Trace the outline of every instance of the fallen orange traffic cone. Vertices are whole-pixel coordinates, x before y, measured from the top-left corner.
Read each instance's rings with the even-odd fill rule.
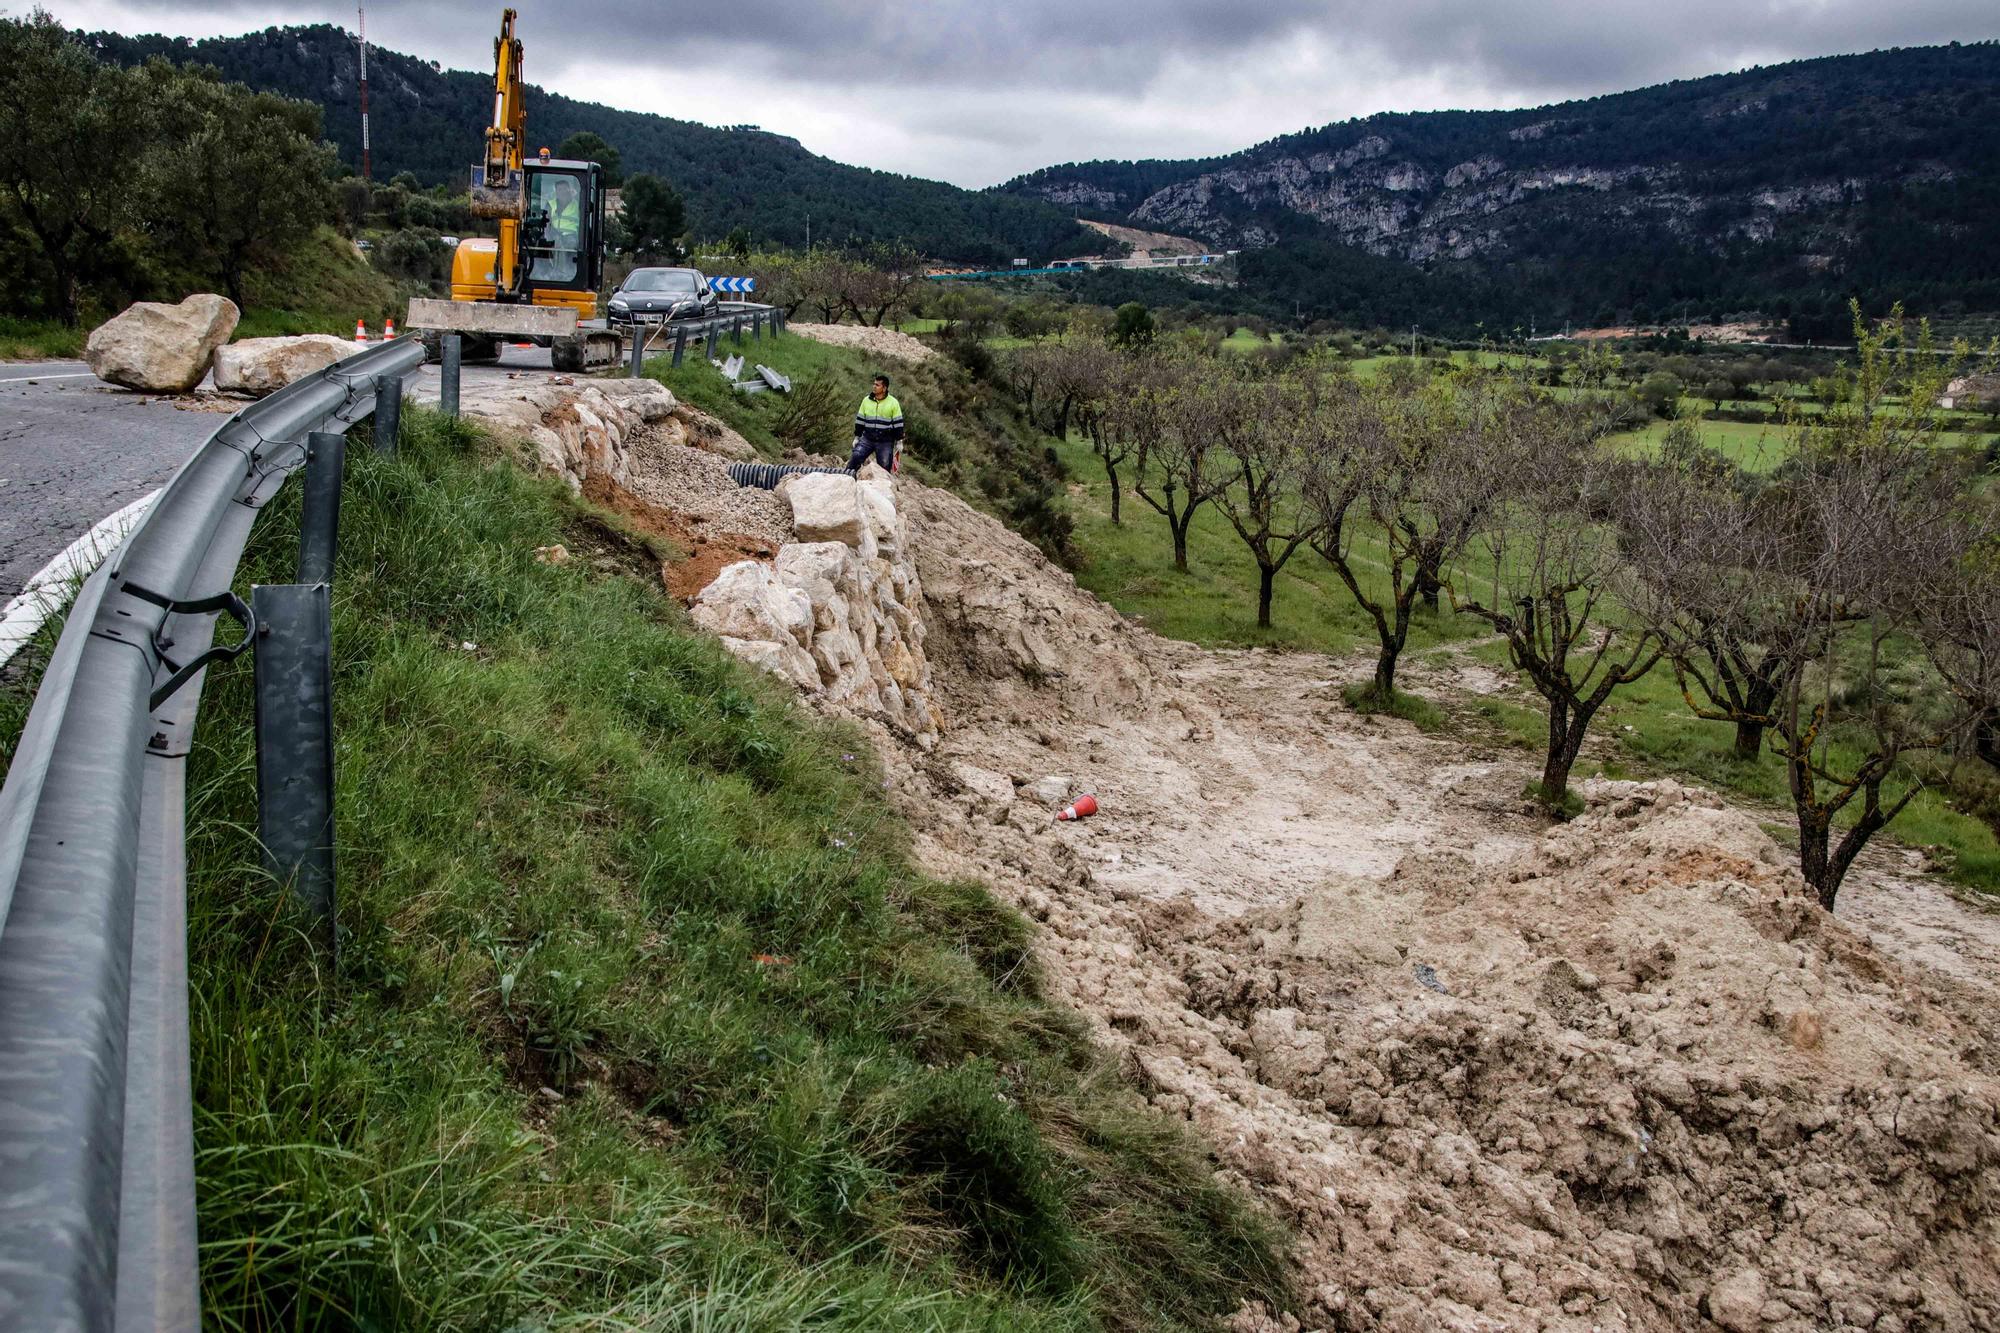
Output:
[[[1099,807],[1095,795],[1085,794],[1056,814],[1055,818],[1059,821],[1072,821],[1081,819],[1098,813]]]
[[[362,343],[368,340],[366,335],[365,324],[363,320],[357,319],[354,337],[354,341],[358,343]]]
[[[382,337],[383,341],[393,341],[396,337],[395,322],[392,317],[386,320],[384,331]]]

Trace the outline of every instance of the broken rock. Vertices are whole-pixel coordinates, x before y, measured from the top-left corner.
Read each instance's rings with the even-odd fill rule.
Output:
[[[360,351],[367,346],[330,335],[312,334],[287,337],[250,338],[215,348],[213,362],[214,381],[216,389],[260,398]]]
[[[786,644],[798,649],[807,669],[808,687],[817,689],[820,680],[805,649],[810,645],[813,617],[811,602],[805,593],[776,581],[769,567],[753,559],[730,564],[701,592],[691,613],[697,625],[721,636]]]
[[[240,317],[237,307],[223,296],[196,293],[177,304],[137,302],[90,333],[84,359],[99,379],[148,392],[185,393],[194,388],[208,371],[214,353],[232,334]]]
[[[792,508],[794,528],[802,542],[838,542],[851,546],[861,547],[866,530],[860,509],[854,478],[836,474],[807,474],[791,478],[785,483],[784,492]]]

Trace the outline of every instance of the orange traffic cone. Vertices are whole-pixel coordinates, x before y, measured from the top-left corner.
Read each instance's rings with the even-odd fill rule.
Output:
[[[1095,795],[1085,794],[1076,799],[1073,803],[1057,813],[1055,817],[1057,821],[1072,821],[1082,819],[1098,813],[1099,807]]]
[[[391,317],[386,320],[382,337],[383,341],[393,341],[396,337],[395,320]]]
[[[365,323],[362,319],[357,319],[354,337],[354,341],[358,343],[364,343],[368,341],[365,327]]]

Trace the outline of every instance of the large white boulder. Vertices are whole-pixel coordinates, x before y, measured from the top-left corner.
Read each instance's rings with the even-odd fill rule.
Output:
[[[214,384],[218,390],[262,397],[365,349],[366,345],[331,335],[309,334],[293,336],[248,338],[215,348],[213,363]]]
[[[814,615],[808,594],[778,582],[768,566],[756,561],[741,561],[725,567],[700,594],[690,614],[699,626],[721,636],[791,645],[802,650],[810,646]],[[818,685],[817,673],[812,674],[812,685]]]
[[[787,679],[798,688],[805,691],[818,690],[820,682],[812,657],[795,644],[743,639],[725,635],[719,640],[726,649],[744,661]]]
[[[861,546],[868,533],[859,505],[854,477],[835,473],[795,475],[782,484],[781,490],[791,505],[795,530],[801,542],[839,542],[852,546]]]
[[[230,338],[241,314],[230,300],[215,294],[195,294],[176,304],[137,302],[90,333],[84,357],[94,374],[106,381],[149,392],[184,393],[194,388],[208,371],[214,351]]]

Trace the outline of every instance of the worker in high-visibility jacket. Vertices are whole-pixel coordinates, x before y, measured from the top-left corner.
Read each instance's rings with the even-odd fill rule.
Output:
[[[905,427],[903,412],[897,399],[889,394],[889,382],[886,376],[878,374],[874,377],[870,394],[862,400],[855,421],[856,433],[848,469],[857,471],[872,454],[879,466],[886,470],[896,471]]]
[[[582,219],[576,182],[568,176],[558,176],[554,182],[553,195],[547,213],[547,239],[551,253],[549,261],[535,275],[549,281],[570,281],[576,277],[578,255],[581,249]]]

